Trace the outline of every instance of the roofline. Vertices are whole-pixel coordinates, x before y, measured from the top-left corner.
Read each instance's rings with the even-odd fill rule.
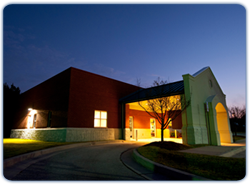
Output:
[[[123,99],[126,99],[128,97],[140,92],[140,91],[145,90],[153,89],[154,88],[164,86],[171,85],[171,84],[183,82],[183,80],[179,80],[181,81],[172,82],[167,84],[165,84],[158,86],[154,86],[149,88],[145,88],[139,89],[139,90],[132,93],[120,99],[119,100],[120,103],[129,103],[141,101],[152,99],[158,98],[161,97],[166,97],[175,95],[179,95],[184,94],[184,89],[181,91],[174,92],[166,94],[163,96],[159,95],[153,96],[149,98],[148,97],[140,98],[133,100],[123,101]]]
[[[213,72],[209,66],[205,67],[201,69],[192,75],[188,74],[185,75],[189,75],[192,76],[194,79],[196,77],[205,71],[209,69],[211,73],[212,74],[214,79],[216,80],[214,81],[218,84],[217,85],[224,96],[226,96],[222,90],[221,86],[219,85],[218,81],[215,76]]]
[[[204,71],[210,68],[208,65],[207,67],[205,67],[201,69],[192,75],[194,77],[198,76],[200,74]]]
[[[20,93],[21,94],[25,93],[30,90],[44,83],[57,76],[60,75],[65,72],[69,70],[70,72],[71,73],[71,70],[77,70],[87,73],[98,76],[100,77],[109,79],[115,81],[126,84],[136,87],[138,86],[131,84],[130,84],[126,82],[121,81],[114,79],[104,76],[90,72],[77,68],[73,67],[70,67],[50,77],[34,86],[30,88],[25,91]],[[71,75],[70,73],[70,77]]]
[[[21,93],[20,94],[20,95],[25,93],[31,90],[32,89],[33,89],[38,86],[43,84],[48,81],[64,73],[69,70],[70,72],[71,73],[70,69],[71,71],[71,67],[68,68],[50,77],[43,81],[32,87]]]
[[[145,97],[147,98],[142,98],[134,100],[126,101],[122,101],[120,98],[119,102],[122,103],[126,103],[124,104],[129,103],[130,103],[142,101],[154,99],[162,97],[167,97],[177,95],[183,95],[184,94],[184,90],[182,91],[180,91],[166,94],[165,96],[159,96],[161,95],[155,96],[153,96],[149,98]]]
[[[138,86],[125,82],[118,80],[112,78],[97,74],[92,72],[86,71],[85,70],[73,67],[70,67],[70,69],[78,70],[83,72],[98,76],[103,78],[107,78],[107,79],[119,82],[133,86],[138,87]]]
[[[182,82],[184,80],[180,80],[178,81],[169,83],[157,86],[153,86],[148,88],[143,88],[145,89],[149,89],[158,87],[170,85],[176,83]]]

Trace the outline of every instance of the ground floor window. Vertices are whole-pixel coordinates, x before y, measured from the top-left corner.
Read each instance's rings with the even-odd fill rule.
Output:
[[[94,127],[107,127],[107,111],[101,111],[95,110],[94,117]]]
[[[169,129],[172,128],[172,120],[173,119],[169,118],[169,122],[168,127]]]
[[[156,123],[154,118],[150,118],[150,127],[151,133],[151,137],[156,137]]]
[[[49,110],[48,114],[47,127],[51,127],[51,126],[52,112],[50,111]]]
[[[36,127],[37,115],[38,114],[34,114],[33,123],[33,128],[35,128]]]
[[[130,138],[133,138],[133,118],[131,115],[129,118],[129,124],[130,134]]]

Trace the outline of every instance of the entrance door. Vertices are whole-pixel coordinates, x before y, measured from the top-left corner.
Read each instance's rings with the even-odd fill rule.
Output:
[[[154,118],[150,118],[150,125],[151,137],[156,137],[156,128],[155,119]]]
[[[30,114],[28,117],[28,128],[29,130],[32,126],[32,118]]]
[[[129,124],[130,134],[130,138],[133,138],[133,118],[131,115],[129,118]]]
[[[36,126],[37,114],[34,114],[33,123],[33,128],[37,127]]]

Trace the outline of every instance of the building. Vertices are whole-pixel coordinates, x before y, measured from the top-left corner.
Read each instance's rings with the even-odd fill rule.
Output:
[[[152,94],[145,96],[152,88],[142,88],[71,67],[51,78],[21,94],[19,111],[16,117],[16,121],[11,133],[11,137],[18,138],[24,138],[50,141],[73,142],[79,141],[110,140],[123,139],[128,140],[137,138],[139,139],[161,137],[161,131],[159,123],[142,109],[137,103],[151,99],[160,98]],[[160,86],[164,89],[164,96],[170,97],[176,101],[181,97],[190,100],[190,105],[180,114],[175,118],[164,132],[164,137],[177,137],[182,138],[183,143],[192,144],[208,144],[219,145],[224,142],[231,143],[232,139],[225,97],[219,85],[210,68],[206,67],[192,75],[188,74],[182,76],[184,80]],[[176,109],[177,112],[181,110]]]

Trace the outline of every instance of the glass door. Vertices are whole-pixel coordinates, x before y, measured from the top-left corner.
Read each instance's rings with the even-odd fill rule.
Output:
[[[38,114],[34,114],[33,123],[33,128],[36,128],[37,115]]]
[[[131,115],[129,118],[129,124],[130,134],[130,138],[133,138],[133,118]]]
[[[150,125],[151,137],[156,137],[156,128],[155,119],[154,118],[150,118]]]

